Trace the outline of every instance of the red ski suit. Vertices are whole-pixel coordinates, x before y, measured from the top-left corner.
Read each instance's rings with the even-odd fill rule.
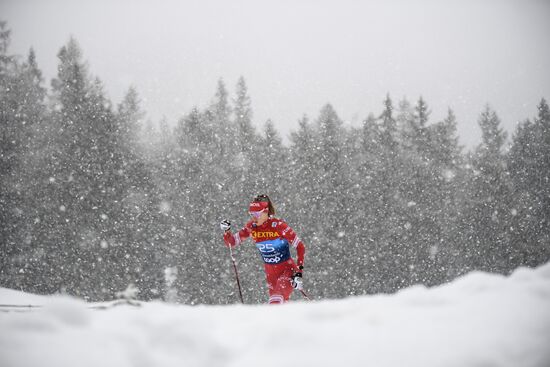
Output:
[[[293,290],[291,283],[291,277],[296,272],[300,272],[299,266],[303,266],[305,251],[305,247],[303,243],[292,229],[282,220],[270,216],[262,225],[257,225],[251,220],[238,233],[234,234],[227,230],[224,236],[224,240],[227,246],[235,247],[248,237],[252,237],[261,256],[264,263],[266,278],[270,296],[269,303],[282,303],[288,300]],[[290,246],[294,247],[297,252],[297,261],[295,263],[290,254]]]

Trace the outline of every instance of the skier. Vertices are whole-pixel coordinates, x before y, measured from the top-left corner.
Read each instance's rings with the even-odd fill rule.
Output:
[[[231,232],[231,225],[228,220],[224,220],[219,224],[224,233],[224,241],[226,246],[235,247],[251,235],[263,260],[269,293],[269,304],[281,304],[288,301],[293,289],[302,290],[302,275],[305,250],[305,246],[292,229],[282,220],[274,217],[275,211],[274,206],[267,195],[257,195],[249,207],[249,213],[252,218],[236,235]],[[290,245],[297,250],[297,262],[293,260],[290,254]]]

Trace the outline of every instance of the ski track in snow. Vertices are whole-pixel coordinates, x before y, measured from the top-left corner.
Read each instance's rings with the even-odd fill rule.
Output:
[[[287,365],[304,366],[341,366],[452,367],[475,366],[550,367],[550,263],[535,269],[520,268],[508,277],[478,272],[471,273],[449,284],[429,289],[422,286],[411,287],[392,295],[353,297],[347,299],[289,303],[283,306],[255,305],[208,306],[185,306],[157,302],[143,303],[141,307],[125,305],[102,310],[90,309],[90,304],[65,296],[37,296],[0,288],[0,304],[41,304],[41,309],[0,312],[0,367],[114,366],[119,367],[177,366],[266,367]]]

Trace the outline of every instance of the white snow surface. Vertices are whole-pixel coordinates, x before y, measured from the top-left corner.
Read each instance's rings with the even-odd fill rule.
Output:
[[[340,300],[302,301],[279,306],[259,305],[187,306],[156,302],[144,303],[140,306],[122,305],[102,310],[90,308],[90,304],[65,296],[37,296],[0,288],[0,304],[41,304],[39,309],[0,312],[0,367],[125,366],[225,366],[229,367],[334,366],[458,367],[475,366],[550,367],[550,263],[535,269],[520,268],[508,277],[478,272],[471,273],[449,284],[428,289],[421,286],[409,288],[392,295],[352,297]]]

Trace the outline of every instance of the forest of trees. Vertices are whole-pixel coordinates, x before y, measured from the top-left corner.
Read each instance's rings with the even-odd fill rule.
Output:
[[[47,88],[32,49],[26,57],[9,54],[10,32],[5,22],[0,23],[0,286],[43,294],[61,292],[96,301],[112,299],[131,284],[139,289],[139,300],[163,299],[189,304],[224,304],[238,301],[229,255],[218,223],[227,217],[238,230],[246,221],[249,201],[257,194],[266,193],[273,199],[278,213],[299,233],[307,248],[304,276],[305,289],[316,299],[395,291],[414,284],[438,285],[475,269],[505,274],[520,266],[536,266],[550,260],[550,109],[543,98],[533,116],[520,123],[509,140],[495,111],[488,106],[478,115],[482,143],[467,153],[459,143],[456,117],[450,108],[444,121],[430,121],[430,105],[421,97],[414,103],[381,97],[380,111],[367,116],[359,128],[344,124],[331,104],[324,105],[316,118],[302,117],[286,145],[271,121],[256,126],[245,80],[241,77],[232,96],[221,78],[208,106],[191,110],[175,124],[147,122],[137,91],[131,87],[117,106],[107,98],[101,80],[90,75],[77,42],[73,38],[59,50],[57,75]],[[246,303],[258,303],[267,300],[262,264],[255,248],[247,242],[235,251]]]

